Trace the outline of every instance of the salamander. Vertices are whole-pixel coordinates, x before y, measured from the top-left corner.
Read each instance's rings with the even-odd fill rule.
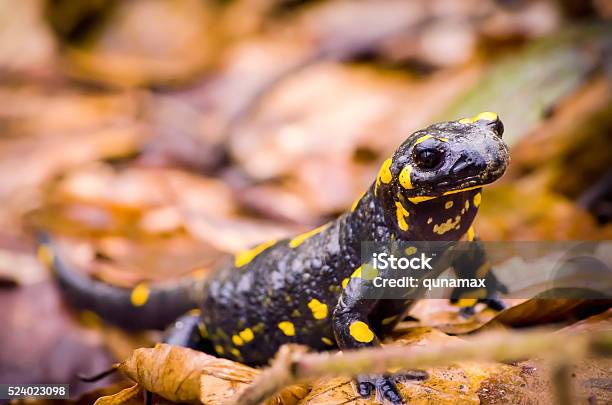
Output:
[[[94,311],[104,319],[129,329],[170,327],[166,335],[166,342],[214,352],[219,356],[256,366],[266,364],[283,343],[305,344],[314,350],[355,349],[379,345],[414,303],[414,299],[399,300],[367,299],[358,282],[362,265],[361,242],[477,240],[472,224],[481,203],[482,187],[498,179],[504,172],[509,161],[508,149],[502,139],[503,124],[495,113],[483,112],[474,117],[433,124],[410,135],[382,165],[373,183],[348,211],[334,220],[308,232],[286,239],[268,241],[234,256],[231,262],[202,279],[180,279],[170,285],[138,285],[132,289],[114,287],[90,278],[70,267],[57,252],[53,240],[47,235],[40,240],[39,253],[54,270],[67,298],[77,307]],[[476,243],[471,251],[453,263],[454,272],[471,277],[487,277],[487,291],[483,291],[481,299],[462,299],[463,291],[454,292],[452,300],[463,305],[466,314],[471,313],[476,302],[483,301],[500,310],[500,302],[494,298],[496,291],[504,288],[491,273],[482,246]],[[363,397],[370,397],[373,393],[393,403],[402,403],[393,375],[369,375],[356,378],[356,388]]]

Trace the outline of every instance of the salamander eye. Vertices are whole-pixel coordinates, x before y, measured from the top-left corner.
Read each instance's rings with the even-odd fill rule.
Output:
[[[420,148],[417,146],[414,151],[414,160],[416,164],[419,168],[426,169],[432,169],[438,165],[442,159],[444,154],[441,150],[434,148]]]

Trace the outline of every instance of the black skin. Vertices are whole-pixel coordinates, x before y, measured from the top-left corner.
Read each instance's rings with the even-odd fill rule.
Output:
[[[162,328],[178,319],[166,334],[166,342],[206,351],[254,366],[266,364],[283,343],[305,344],[314,350],[351,349],[376,346],[394,327],[416,300],[381,300],[365,299],[357,278],[349,278],[361,264],[361,241],[456,241],[466,237],[474,239],[470,227],[479,207],[481,186],[493,182],[503,174],[509,160],[507,148],[501,138],[503,126],[495,114],[485,113],[474,118],[436,124],[411,135],[383,165],[377,179],[350,211],[305,237],[265,244],[252,255],[238,255],[236,263],[227,264],[204,280],[182,280],[177,285],[151,288],[146,302],[140,306],[131,305],[131,290],[108,286],[69,269],[56,253],[51,263],[67,296],[79,308],[94,310],[105,319],[129,329]],[[501,309],[499,301],[492,298],[497,290],[503,289],[489,270],[483,248],[478,243],[476,249],[452,262],[455,272],[467,278],[486,270],[487,288],[480,301]],[[366,398],[374,393],[393,403],[401,403],[402,399],[392,376],[370,375],[357,378],[357,391]],[[469,291],[456,291],[452,299],[457,302]],[[474,303],[461,309],[466,316],[472,313],[476,299]],[[43,239],[42,246],[52,252],[51,241]],[[187,311],[200,307],[200,312]]]

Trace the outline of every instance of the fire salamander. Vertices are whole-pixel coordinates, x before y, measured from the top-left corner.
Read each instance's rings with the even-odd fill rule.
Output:
[[[375,346],[394,328],[415,300],[385,300],[365,299],[355,280],[359,279],[362,265],[360,251],[362,241],[451,241],[476,239],[472,224],[481,202],[481,187],[498,179],[504,172],[509,161],[507,146],[502,140],[503,126],[496,113],[484,112],[472,118],[434,124],[409,136],[389,158],[384,161],[373,184],[353,205],[351,209],[333,221],[293,238],[267,242],[236,255],[231,263],[201,280],[181,279],[170,285],[150,286],[142,283],[130,289],[110,286],[71,269],[54,250],[53,241],[46,236],[42,238],[38,253],[54,270],[66,296],[79,308],[94,311],[103,318],[125,328],[133,329],[169,327],[166,342],[213,352],[220,356],[255,366],[266,364],[283,343],[304,344],[315,350],[350,349]],[[502,287],[490,272],[483,250],[477,243],[475,248],[452,264],[454,271],[464,277],[486,277],[487,291],[482,291],[482,300],[461,298],[465,291],[457,291],[452,297],[469,314],[478,300],[498,309],[501,301],[490,298]],[[357,378],[356,385],[359,394],[369,398],[375,391],[378,399],[400,404],[402,400],[392,375],[368,375]]]

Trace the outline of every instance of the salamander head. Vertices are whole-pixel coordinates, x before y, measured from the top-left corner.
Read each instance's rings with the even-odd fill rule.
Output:
[[[495,181],[504,173],[509,161],[507,145],[502,141],[503,125],[495,113],[485,112],[471,118],[435,124],[412,134],[383,165],[377,179],[377,186],[387,185],[408,199],[418,197],[438,197],[469,188],[475,188]]]
[[[479,188],[496,180],[503,174],[509,162],[508,148],[502,139],[503,125],[496,113],[484,112],[472,118],[434,124],[412,134],[382,166],[378,174],[374,188],[376,196],[393,222],[397,222],[401,237],[425,238],[431,240],[440,238],[451,240],[461,236],[471,224],[480,203]]]

